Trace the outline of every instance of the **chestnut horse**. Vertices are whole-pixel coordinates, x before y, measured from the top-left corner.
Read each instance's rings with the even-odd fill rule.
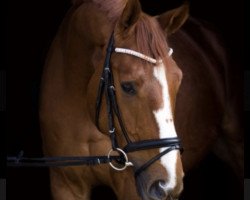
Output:
[[[232,156],[242,156],[241,146],[237,144],[242,142],[238,134],[238,124],[234,117],[234,108],[227,98],[231,97],[228,90],[224,75],[225,71],[223,67],[216,68],[215,61],[198,57],[203,49],[199,46],[193,44],[194,39],[188,36],[188,30],[178,31],[187,19],[189,8],[185,5],[156,17],[152,17],[142,12],[138,0],[73,0],[73,5],[67,14],[51,46],[43,72],[40,99],[40,122],[44,153],[48,156],[91,156],[112,154],[116,152],[128,157],[123,171],[116,171],[117,163],[104,164],[92,166],[50,168],[51,188],[53,199],[60,200],[90,199],[91,189],[98,185],[106,185],[112,188],[119,200],[153,199],[158,200],[178,198],[183,188],[183,166],[185,172],[195,166],[213,146],[216,151],[223,159],[231,163],[234,157],[221,153],[221,149],[225,151],[230,150]],[[177,140],[177,134],[181,138],[185,151],[181,159],[178,144],[172,148],[166,145],[171,139]],[[243,166],[240,162],[231,166],[235,169]],[[222,58],[220,64],[224,66],[223,54],[218,53]],[[135,151],[125,151],[131,147],[135,147]],[[165,38],[166,33],[169,37],[169,46]],[[185,76],[182,84],[182,71]],[[215,48],[212,41],[210,47]],[[232,144],[235,148],[231,149]]]
[[[181,192],[183,187],[182,179],[184,175],[180,156],[177,136],[173,120],[173,112],[176,94],[182,78],[182,73],[172,58],[172,49],[168,47],[162,27],[170,33],[179,28],[187,18],[186,11],[186,6],[179,10],[162,15],[158,20],[143,13],[138,0],[100,0],[84,1],[73,1],[73,5],[63,22],[50,50],[43,74],[40,104],[40,119],[44,153],[48,156],[91,156],[112,154],[116,152],[123,154],[127,161],[121,171],[115,171],[119,166],[115,163],[110,163],[112,168],[108,165],[56,168],[50,170],[51,187],[54,200],[89,199],[91,190],[95,185],[103,184],[111,187],[119,199],[156,199],[177,198]],[[125,195],[120,195],[129,189],[129,193]],[[172,141],[175,145],[167,146]],[[160,21],[164,22],[161,28]],[[125,152],[129,152],[127,156]]]

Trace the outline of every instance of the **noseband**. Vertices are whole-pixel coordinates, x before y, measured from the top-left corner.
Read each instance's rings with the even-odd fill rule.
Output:
[[[166,147],[168,148],[155,156],[138,168],[135,172],[135,178],[143,171],[163,156],[173,150],[182,150],[179,138],[175,137],[160,139],[152,139],[132,142],[129,137],[122,119],[119,107],[116,98],[112,69],[110,64],[111,56],[113,52],[129,54],[140,58],[152,63],[156,63],[156,60],[140,53],[132,50],[120,48],[114,48],[114,34],[112,34],[109,41],[106,54],[104,65],[102,73],[99,84],[96,103],[96,108],[95,123],[99,129],[99,119],[100,111],[102,103],[103,96],[105,96],[106,102],[108,122],[109,134],[111,140],[112,148],[110,152],[116,151],[124,157],[125,161],[123,162],[124,166],[120,168],[115,167],[110,161],[110,166],[117,170],[122,170],[129,166],[134,165],[130,162],[128,160],[126,153],[137,151]],[[123,135],[126,141],[127,145],[122,148],[119,147],[116,136],[116,131],[114,123],[114,116],[116,116]],[[169,54],[172,54],[172,49],[171,48]]]

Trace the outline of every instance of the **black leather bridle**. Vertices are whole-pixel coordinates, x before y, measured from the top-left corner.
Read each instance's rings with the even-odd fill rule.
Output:
[[[163,139],[154,139],[132,142],[129,137],[122,119],[119,108],[116,98],[115,89],[111,65],[111,56],[114,51],[114,36],[112,32],[108,45],[102,74],[99,85],[96,103],[96,111],[95,122],[97,127],[99,128],[99,119],[100,111],[102,104],[102,100],[105,94],[107,111],[108,123],[109,134],[111,139],[112,149],[109,151],[108,156],[89,156],[85,157],[79,156],[69,156],[47,157],[36,158],[24,157],[22,150],[17,156],[11,157],[7,157],[7,166],[12,167],[62,167],[67,166],[90,165],[94,165],[104,163],[109,163],[111,167],[117,170],[123,170],[127,168],[126,167],[134,165],[128,161],[127,153],[144,150],[151,149],[166,147],[166,149],[152,158],[137,169],[135,169],[135,177],[136,177],[156,161],[166,154],[173,150],[178,150],[183,151],[178,137],[167,138]],[[114,121],[115,115],[117,118],[123,135],[126,141],[127,145],[122,148],[119,147],[116,136],[116,131]],[[116,167],[112,162],[116,162],[122,166]],[[114,151],[119,153],[117,156],[111,155]]]
[[[145,140],[134,142],[131,141],[129,137],[122,119],[119,107],[116,99],[115,88],[113,79],[113,75],[111,65],[111,56],[114,51],[114,36],[113,32],[110,38],[107,49],[102,75],[100,79],[97,97],[96,104],[96,113],[95,122],[97,127],[99,128],[99,119],[100,111],[102,104],[102,100],[105,94],[107,112],[109,133],[112,145],[112,150],[126,155],[126,153],[137,151],[157,148],[168,147],[168,148],[157,155],[138,168],[135,172],[136,177],[143,171],[156,161],[169,152],[173,150],[182,150],[180,143],[179,137],[174,137],[162,139],[155,139]],[[123,135],[126,141],[127,145],[121,149],[119,146],[116,137],[116,131],[114,123],[114,116],[116,116]]]

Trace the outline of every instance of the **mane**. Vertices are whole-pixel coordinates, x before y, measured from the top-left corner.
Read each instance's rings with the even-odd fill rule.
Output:
[[[154,19],[143,13],[137,22],[135,28],[135,33],[136,41],[138,48],[139,51],[144,54],[154,58],[156,59],[160,59],[165,58],[168,56],[168,47],[166,44],[166,39],[164,35],[163,31],[160,27],[160,26]]]

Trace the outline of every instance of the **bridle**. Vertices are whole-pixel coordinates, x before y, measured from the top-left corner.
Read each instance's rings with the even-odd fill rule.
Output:
[[[117,151],[120,154],[126,159],[121,169],[113,165],[112,162],[109,162],[112,168],[116,170],[124,170],[128,166],[134,165],[130,162],[129,162],[126,154],[131,152],[158,148],[169,147],[148,161],[138,168],[135,172],[135,178],[143,171],[163,156],[173,150],[182,150],[179,138],[175,137],[160,139],[152,139],[133,142],[130,139],[122,119],[121,114],[116,98],[115,88],[110,60],[113,52],[129,54],[140,58],[152,63],[156,63],[156,60],[138,52],[132,50],[114,47],[114,34],[112,33],[108,43],[106,55],[103,69],[99,84],[96,103],[96,109],[95,122],[97,127],[99,128],[99,120],[100,110],[102,105],[102,101],[105,95],[107,111],[108,125],[109,135],[111,140],[112,148],[109,152],[108,157],[113,151]],[[114,121],[114,116],[116,116],[123,135],[125,139],[127,144],[122,148],[119,147],[116,136],[116,131]],[[170,52],[172,55],[172,50]]]
[[[95,120],[96,125],[99,129],[99,118],[102,101],[105,95],[106,102],[109,134],[111,141],[112,147],[107,156],[89,156],[85,157],[79,156],[68,156],[46,157],[37,158],[23,157],[23,150],[16,156],[7,157],[7,166],[12,167],[62,167],[69,166],[90,165],[94,165],[104,163],[109,163],[112,168],[119,171],[124,170],[129,166],[133,166],[133,163],[129,162],[127,153],[144,150],[166,147],[168,148],[153,157],[137,169],[135,171],[135,177],[138,177],[138,175],[163,156],[173,150],[178,150],[183,151],[178,137],[174,137],[161,139],[152,139],[132,142],[129,137],[122,119],[116,97],[112,69],[110,64],[111,56],[113,52],[132,55],[140,58],[152,63],[156,63],[156,60],[138,52],[129,49],[119,48],[114,48],[114,36],[112,32],[108,45],[106,56],[97,94]],[[114,122],[115,116],[116,116],[123,135],[127,144],[122,148],[119,147],[116,136],[116,131]],[[112,160],[118,163],[120,167],[113,165]],[[120,155],[113,155],[113,152],[116,152]],[[168,54],[172,54],[172,48]]]

